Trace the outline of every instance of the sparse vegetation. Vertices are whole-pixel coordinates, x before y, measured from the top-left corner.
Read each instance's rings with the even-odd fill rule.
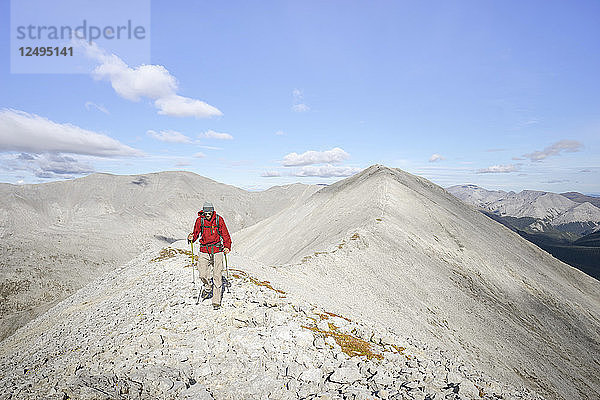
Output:
[[[246,279],[250,282],[258,286],[262,286],[274,291],[279,294],[285,294],[286,292],[282,290],[278,289],[272,287],[271,283],[268,281],[261,281],[258,279],[239,269],[234,269],[230,268],[230,271],[234,271],[238,272],[231,275],[237,279]],[[286,296],[279,296],[283,298]]]
[[[159,256],[151,260],[151,262],[158,262],[175,257],[179,254],[187,255],[191,258],[192,254],[191,251],[187,250],[180,249],[176,249],[169,247],[160,250],[159,255]],[[198,260],[198,256],[196,254],[193,258],[197,261]]]
[[[302,327],[324,337],[332,337],[341,348],[344,353],[351,357],[360,356],[364,356],[368,359],[376,359],[381,360],[384,358],[381,354],[374,352],[371,348],[371,344],[359,338],[352,335],[339,332],[337,327],[333,324],[329,323],[329,331],[322,330],[315,326],[307,326],[303,325]]]

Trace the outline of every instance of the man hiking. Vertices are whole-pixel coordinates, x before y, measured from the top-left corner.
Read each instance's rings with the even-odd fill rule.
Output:
[[[223,253],[228,254],[231,248],[231,238],[224,220],[215,211],[211,202],[205,202],[202,211],[198,212],[198,216],[196,220],[193,232],[188,235],[188,242],[195,242],[200,236],[200,251],[198,254],[198,264],[199,274],[204,286],[202,290],[201,296],[203,300],[209,298],[212,291],[212,303],[215,310],[219,309],[221,303],[222,289]],[[210,280],[210,273],[212,265],[212,275],[213,287],[211,287]]]

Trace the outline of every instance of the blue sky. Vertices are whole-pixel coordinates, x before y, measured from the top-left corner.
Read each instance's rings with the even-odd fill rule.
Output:
[[[10,1],[0,0],[0,48],[4,55],[0,68],[0,182],[35,183],[80,176],[93,172],[136,174],[167,170],[188,170],[228,184],[254,190],[291,182],[330,183],[377,162],[426,177],[441,186],[473,182],[488,189],[600,192],[600,23],[599,1],[461,1],[387,2],[312,1],[210,2],[201,1],[151,2],[150,49],[146,67],[140,68],[139,53],[111,50],[100,42],[81,50],[102,55],[88,57],[89,69],[80,73],[11,73],[11,57],[20,57],[10,48],[11,28]],[[61,1],[51,3],[60,11]],[[125,10],[135,20],[135,11]]]

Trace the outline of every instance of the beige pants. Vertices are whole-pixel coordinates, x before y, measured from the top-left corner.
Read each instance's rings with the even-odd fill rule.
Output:
[[[216,253],[212,255],[207,253],[200,252],[198,258],[198,266],[200,278],[205,286],[209,286],[211,275],[211,266],[212,268],[213,292],[212,303],[220,306],[222,293],[222,282],[223,260],[223,252]]]

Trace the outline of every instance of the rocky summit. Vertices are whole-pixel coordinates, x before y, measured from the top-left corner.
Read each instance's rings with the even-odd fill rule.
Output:
[[[289,295],[269,282],[261,280],[244,271],[244,265],[230,266],[228,275],[231,285],[224,295],[222,307],[214,311],[209,300],[197,302],[199,285],[192,282],[191,255],[184,240],[161,250],[154,249],[144,252],[127,264],[96,280],[7,338],[0,349],[0,399],[175,399],[540,399],[523,388],[509,387],[465,365],[445,352],[410,337],[402,337],[384,327],[346,318]]]

